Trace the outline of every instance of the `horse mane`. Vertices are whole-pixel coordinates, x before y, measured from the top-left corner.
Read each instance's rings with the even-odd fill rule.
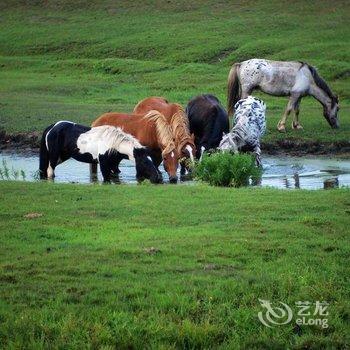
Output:
[[[120,127],[116,127],[108,125],[102,125],[104,126],[99,126],[91,128],[91,132],[98,133],[98,135],[103,141],[109,149],[109,152],[114,152],[119,150],[120,146],[123,142],[127,142],[131,143],[132,147],[137,149],[144,148],[136,138],[129,134],[124,132]]]
[[[178,152],[180,155],[182,147],[187,143],[189,143],[193,146],[195,146],[191,136],[189,132],[189,121],[181,105],[177,104],[173,104],[178,107],[178,111],[172,116],[171,121],[171,125],[174,137],[175,137],[175,141],[177,144]]]
[[[159,112],[155,110],[151,110],[142,118],[154,122],[156,126],[157,137],[158,137],[160,143],[164,148],[162,151],[162,156],[176,150],[175,144],[173,138],[172,129],[170,125],[167,121],[164,115]]]
[[[304,62],[299,62],[303,65],[300,68],[304,66],[307,66],[310,71],[315,82],[318,87],[326,93],[331,100],[332,106],[332,108],[336,102],[337,104],[337,98],[333,93],[328,85],[325,81],[325,80],[321,78],[316,69],[316,68]]]

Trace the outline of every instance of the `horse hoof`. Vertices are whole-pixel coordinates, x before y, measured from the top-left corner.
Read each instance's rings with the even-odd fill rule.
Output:
[[[284,122],[283,124],[281,120],[280,120],[277,125],[277,130],[280,132],[285,133],[286,131],[285,126]]]
[[[284,125],[278,125],[277,128],[278,131],[282,133],[286,133],[286,130]]]
[[[299,124],[292,123],[292,128],[295,130],[303,130],[303,127]]]

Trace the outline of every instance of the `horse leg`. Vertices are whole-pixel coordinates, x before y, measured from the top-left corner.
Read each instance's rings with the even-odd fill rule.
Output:
[[[161,171],[160,172],[159,167],[162,161],[162,157],[158,155],[153,153],[152,155],[151,153],[151,158],[158,173],[158,177],[161,183],[163,182],[163,179]]]
[[[293,97],[291,96],[289,100],[285,111],[283,115],[281,120],[278,122],[277,126],[277,130],[280,132],[286,132],[285,126],[287,118],[293,109]]]
[[[254,148],[254,151],[256,159],[256,164],[258,167],[262,167],[261,156],[261,152],[260,143],[258,142]]]
[[[91,163],[90,166],[90,182],[96,182],[97,180],[97,163]]]
[[[114,172],[117,174],[118,174],[122,171],[119,168],[120,161],[121,162],[124,158],[120,155],[119,154],[116,160],[114,170],[115,168]]]
[[[111,168],[110,164],[106,155],[100,155],[99,158],[100,169],[103,177],[103,181],[106,182],[110,182],[111,172]]]
[[[292,124],[292,128],[298,130],[302,130],[303,128],[299,122],[299,108],[301,100],[301,98],[297,98],[299,99],[295,102],[293,107],[294,111],[294,118]]]
[[[57,166],[59,159],[59,153],[57,152],[52,152],[49,157],[49,161],[47,171],[47,178],[51,180],[53,180],[55,176],[54,171],[56,166]]]

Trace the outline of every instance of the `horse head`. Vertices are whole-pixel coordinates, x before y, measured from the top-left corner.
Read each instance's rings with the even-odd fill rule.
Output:
[[[134,152],[134,156],[136,165],[136,176],[138,180],[138,181],[142,181],[144,179],[149,179],[151,183],[160,183],[163,181],[162,180],[146,148],[142,147],[143,148],[135,148],[133,154]]]
[[[168,173],[169,177],[169,182],[172,183],[177,183],[178,178],[177,177],[177,171],[179,160],[178,151],[177,153],[176,149],[173,149],[169,151],[166,150],[162,152],[163,165],[166,172]]]
[[[340,127],[339,126],[338,112],[339,110],[339,101],[337,96],[333,96],[331,97],[331,101],[330,103],[323,106],[324,110],[324,116],[331,127],[335,129]]]
[[[185,142],[178,147],[178,152],[180,159],[180,164],[185,167],[185,168],[188,172],[191,171],[192,166],[195,160],[197,150],[194,141],[194,135],[193,133],[190,137],[185,140]]]

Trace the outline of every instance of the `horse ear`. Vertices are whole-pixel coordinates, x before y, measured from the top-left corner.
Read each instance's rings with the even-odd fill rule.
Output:
[[[194,132],[193,134],[192,132],[191,137],[191,138],[194,143],[195,137]]]
[[[224,131],[222,136],[223,138],[226,134]]]

